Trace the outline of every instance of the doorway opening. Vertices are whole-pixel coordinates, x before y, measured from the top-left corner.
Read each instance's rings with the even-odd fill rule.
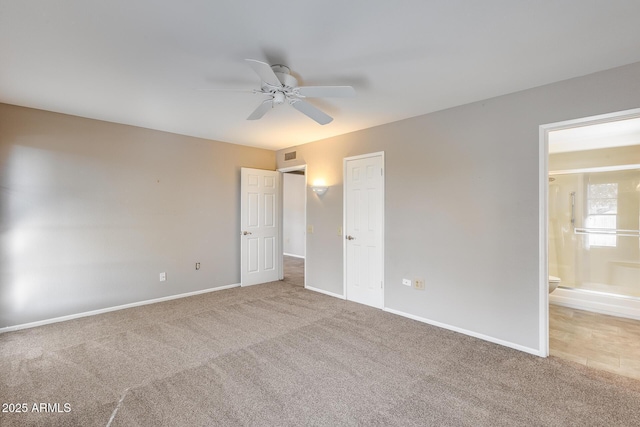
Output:
[[[632,336],[640,337],[640,109],[541,126],[541,172],[540,176],[541,212],[540,300],[541,304],[541,348],[548,354],[623,375],[640,378],[640,351],[627,345]]]
[[[279,169],[282,177],[282,218],[281,237],[282,245],[281,264],[282,280],[297,285],[306,286],[306,205],[306,193],[307,189],[306,178],[306,164],[289,168]]]

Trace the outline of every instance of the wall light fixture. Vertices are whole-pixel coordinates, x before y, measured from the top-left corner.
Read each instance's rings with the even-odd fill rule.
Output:
[[[329,187],[325,184],[324,180],[318,179],[320,180],[314,180],[313,184],[311,187],[312,191],[313,191],[319,196],[321,196],[325,194]]]

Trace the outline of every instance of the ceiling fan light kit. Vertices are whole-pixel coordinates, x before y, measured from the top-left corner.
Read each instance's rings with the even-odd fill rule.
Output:
[[[321,125],[329,124],[333,118],[304,100],[305,98],[324,97],[354,97],[356,93],[352,86],[298,86],[298,81],[290,72],[288,67],[280,64],[272,65],[252,59],[245,59],[261,80],[261,89],[253,92],[269,96],[249,115],[248,120],[257,120],[261,118],[272,108],[287,102],[293,107]]]

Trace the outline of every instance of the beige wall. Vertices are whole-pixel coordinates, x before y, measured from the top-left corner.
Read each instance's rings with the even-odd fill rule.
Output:
[[[640,164],[640,145],[620,147],[601,149],[589,150],[549,154],[549,171],[556,171],[615,166]]]
[[[547,279],[539,275],[539,125],[640,107],[640,63],[628,66],[442,111],[295,147],[297,160],[284,162],[284,149],[277,153],[278,168],[307,163],[308,183],[323,177],[331,187],[321,200],[308,191],[307,222],[316,232],[307,236],[307,285],[338,294],[343,294],[342,261],[343,237],[337,236],[336,229],[343,224],[342,171],[344,157],[384,150],[386,163],[385,238],[385,307],[455,328],[528,351],[539,352],[539,282]],[[426,291],[420,291],[401,285],[402,278],[426,278]]]
[[[0,103],[0,328],[8,326],[172,295],[238,283],[240,279],[239,244],[239,200],[240,166],[275,169],[274,152],[8,105]],[[168,281],[159,283],[159,272],[167,272]],[[201,262],[201,271],[195,271],[194,263]]]

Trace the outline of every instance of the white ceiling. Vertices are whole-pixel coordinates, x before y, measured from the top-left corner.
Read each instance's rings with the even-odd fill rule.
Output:
[[[514,0],[322,1],[109,0],[0,0],[0,102],[14,104],[217,140],[276,149],[325,138],[614,67],[640,61],[640,1]],[[245,120],[260,102],[262,96],[249,93],[199,91],[195,89],[258,89],[260,82],[244,61],[245,57],[288,65],[303,85],[353,85],[359,95],[353,99],[327,99],[310,101],[336,119],[322,127],[287,105],[280,106],[258,121]]]

